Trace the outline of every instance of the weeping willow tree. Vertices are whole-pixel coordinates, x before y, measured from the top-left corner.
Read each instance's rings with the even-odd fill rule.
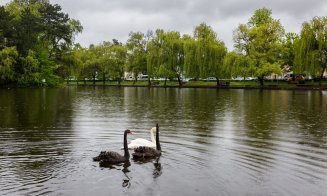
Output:
[[[199,78],[214,77],[217,79],[217,85],[219,85],[219,78],[223,76],[223,59],[227,52],[227,50],[223,42],[218,39],[216,34],[211,27],[203,23],[195,28],[194,32],[194,36],[193,40],[189,38],[185,40],[185,67],[186,75],[189,77]]]
[[[87,49],[81,49],[79,55],[82,55],[81,63],[81,67],[79,75],[80,79],[84,80],[84,84],[86,84],[86,80],[88,80],[92,79],[94,85],[95,85],[96,79],[97,76],[101,69],[100,67],[101,67],[100,61],[98,58],[98,47],[93,45],[92,45]]]
[[[180,86],[182,85],[181,76],[183,69],[184,59],[183,44],[183,40],[182,40],[179,32],[173,31],[164,32],[163,30],[157,30],[155,36],[149,44],[148,62],[149,64],[148,68],[148,72],[153,73],[156,77],[165,77],[165,85],[168,78],[172,79],[173,78],[177,78]]]
[[[160,58],[159,58],[161,50],[163,40],[161,34],[163,34],[164,31],[161,29],[157,29],[154,36],[147,44],[147,71],[149,78],[156,76],[158,76],[158,71],[157,71],[160,64]],[[149,85],[151,85],[151,81],[149,79],[148,81]]]
[[[224,69],[224,75],[229,77],[230,78],[241,76],[244,78],[248,75],[254,70],[249,68],[250,65],[249,60],[245,55],[233,51],[226,53],[223,64],[224,66],[223,71]]]
[[[315,17],[309,22],[305,22],[302,26],[301,35],[300,33],[300,38],[296,43],[296,50],[294,70],[295,72],[300,73],[306,72],[313,75],[318,75],[322,78],[326,70],[327,64],[327,17]]]
[[[127,50],[127,55],[126,70],[132,73],[134,77],[134,85],[137,80],[137,76],[141,73],[146,75],[147,67],[147,63],[146,38],[144,34],[140,32],[131,32],[128,39],[126,44]]]
[[[207,54],[208,62],[207,66],[203,66],[202,69],[204,70],[202,76],[203,78],[213,76],[216,78],[217,84],[218,85],[220,84],[219,79],[225,76],[226,76],[225,73],[223,63],[224,58],[227,52],[227,50],[223,42],[218,41],[211,44],[207,47]]]
[[[189,36],[185,36],[183,37],[184,43],[184,53],[185,57],[184,62],[184,75],[187,77],[198,79],[200,76],[199,66],[197,65],[196,60],[196,50],[197,44],[195,40],[191,37]]]
[[[170,32],[166,32],[163,36],[163,40],[164,40],[161,50],[160,59],[160,66],[158,72],[160,75],[164,75],[170,78],[177,78],[178,81],[180,86],[182,85],[181,79],[181,75],[183,71],[184,55],[183,46],[183,42],[181,38],[180,33],[175,31],[168,31]]]

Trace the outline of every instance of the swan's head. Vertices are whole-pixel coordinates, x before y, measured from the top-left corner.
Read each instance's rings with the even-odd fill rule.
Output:
[[[152,127],[150,131],[151,132],[155,132],[156,131],[156,127]]]
[[[130,130],[128,129],[124,131],[126,132],[124,133],[130,134],[134,133]]]
[[[156,127],[152,127],[150,131],[150,132],[155,133],[156,133]],[[160,134],[160,131],[159,132]]]

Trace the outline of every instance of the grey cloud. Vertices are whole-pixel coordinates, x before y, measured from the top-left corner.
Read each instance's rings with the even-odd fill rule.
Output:
[[[232,39],[233,30],[241,23],[246,23],[253,14],[256,9],[265,7],[272,10],[274,18],[279,19],[288,31],[293,31],[297,32],[301,27],[302,22],[309,20],[314,16],[319,16],[326,15],[327,9],[327,0],[224,0],[80,0],[76,1],[70,0],[49,0],[53,3],[56,3],[62,6],[64,12],[68,13],[71,17],[80,20],[84,28],[84,32],[78,36],[77,40],[86,46],[92,43],[98,43],[115,38],[121,41],[125,42],[130,31],[140,31],[144,32],[161,28],[167,30],[175,30],[183,33],[192,34],[194,27],[204,21],[213,28],[230,49],[232,49],[233,44]],[[10,1],[8,0],[1,0],[1,5]]]

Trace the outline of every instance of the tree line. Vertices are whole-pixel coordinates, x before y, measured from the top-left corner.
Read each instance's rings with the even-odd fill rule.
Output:
[[[235,49],[229,52],[224,43],[213,29],[204,22],[194,28],[193,35],[183,35],[176,31],[166,31],[162,29],[145,32],[131,32],[126,43],[122,43],[115,39],[85,48],[74,42],[74,36],[82,31],[82,27],[79,21],[69,18],[68,14],[62,12],[59,5],[52,5],[46,0],[15,0],[5,6],[0,6],[0,84],[41,85],[46,81],[46,85],[58,85],[61,81],[73,78],[79,80],[91,79],[94,83],[97,78],[104,83],[110,79],[120,82],[124,79],[124,72],[132,73],[136,81],[139,74],[149,75],[148,83],[152,84],[150,78],[165,78],[165,84],[168,79],[175,79],[182,85],[182,78],[192,78],[197,79],[211,77],[215,77],[218,86],[222,78],[227,79],[238,76],[247,77],[256,77],[263,86],[265,77],[274,74],[280,75],[286,71],[292,71],[296,73],[305,73],[309,75],[322,77],[326,70],[327,62],[327,17],[314,17],[310,22],[304,22],[300,33],[286,33],[279,20],[273,18],[271,10],[264,8],[256,10],[246,24],[240,24],[234,31],[233,36]]]

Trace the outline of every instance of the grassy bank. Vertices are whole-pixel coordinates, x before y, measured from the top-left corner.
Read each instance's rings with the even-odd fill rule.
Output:
[[[228,80],[221,81],[226,85],[217,86],[216,81],[193,81],[185,82],[181,87],[177,81],[167,81],[166,86],[164,81],[153,81],[151,86],[148,85],[148,81],[138,81],[134,83],[134,81],[122,81],[119,86],[152,87],[176,87],[181,88],[179,87],[186,88],[247,88],[251,89],[255,88],[274,89],[289,89],[318,90],[322,89],[327,90],[327,81],[323,81],[321,85],[317,82],[311,81],[305,81],[304,84],[290,84],[286,81],[265,81],[264,86],[260,86],[257,80],[246,81]],[[92,81],[69,81],[68,85],[77,85],[81,86],[85,85],[88,86],[92,85],[103,86],[117,86],[119,85],[117,81],[106,81],[104,84],[103,81],[95,81],[95,85]],[[228,85],[225,84],[228,83]]]

